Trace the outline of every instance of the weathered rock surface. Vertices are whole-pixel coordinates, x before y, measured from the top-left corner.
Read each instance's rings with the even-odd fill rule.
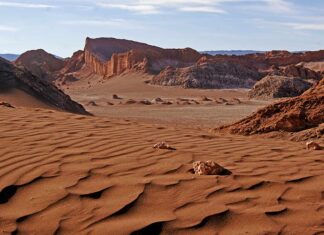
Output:
[[[87,38],[84,52],[85,64],[89,68],[95,73],[105,77],[117,75],[129,70],[139,70],[145,72],[158,72],[168,66],[182,67],[191,65],[197,61],[201,57],[200,53],[190,48],[182,49],[164,49],[142,43],[127,40],[123,40],[112,38],[101,38],[93,39]]]
[[[268,133],[276,131],[292,132],[296,132],[312,128],[318,128],[324,121],[324,78],[317,85],[315,85],[310,89],[300,96],[279,101],[260,110],[238,122],[231,125],[221,127],[216,129],[217,131],[224,130],[233,133],[246,135]],[[311,133],[307,134],[311,136]]]
[[[250,69],[238,64],[227,62],[216,62],[200,60],[197,64],[186,68],[178,68],[168,67],[165,69],[158,75],[153,78],[151,83],[156,85],[173,86],[180,86],[186,88],[250,88],[261,78],[260,74],[256,71]]]
[[[56,80],[58,75],[59,74],[61,69],[63,69],[65,62],[61,59],[56,58],[54,55],[50,54],[45,51],[41,49],[37,49],[39,50],[34,50],[28,51],[19,56],[15,62],[14,62],[16,66],[22,66],[29,70],[31,72],[38,77],[45,80],[52,81]]]
[[[306,80],[313,80],[317,81],[321,80],[322,76],[321,73],[314,71],[308,68],[306,68],[301,65],[291,65],[287,66],[278,68],[274,67],[272,72],[270,74],[272,75],[290,77],[295,77],[300,78]]]
[[[193,163],[193,169],[195,174],[202,175],[227,175],[231,174],[231,172],[216,163],[212,161],[197,161]]]
[[[3,89],[3,91],[15,88],[15,89],[19,89],[51,105],[63,110],[79,114],[89,114],[81,105],[73,101],[69,96],[65,94],[51,83],[43,79],[36,76],[27,70],[22,68],[19,68],[9,62],[5,60],[0,58],[0,93]]]
[[[295,77],[273,76],[266,76],[255,84],[253,88],[249,92],[249,98],[261,98],[265,99],[270,98],[295,97],[300,95],[307,90],[312,86],[312,84],[300,78]]]

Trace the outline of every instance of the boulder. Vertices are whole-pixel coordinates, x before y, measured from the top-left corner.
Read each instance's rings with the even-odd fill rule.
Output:
[[[228,175],[232,173],[218,164],[212,161],[197,161],[193,163],[193,169],[195,174],[202,175]]]

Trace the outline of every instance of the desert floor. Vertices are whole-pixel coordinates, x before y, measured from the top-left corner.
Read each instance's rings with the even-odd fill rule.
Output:
[[[166,125],[138,123],[122,120],[118,121],[107,118],[89,117],[42,109],[8,108],[0,107],[0,158],[0,233],[5,234],[12,232],[24,234],[126,234],[156,234],[160,232],[167,234],[213,234],[217,232],[222,234],[316,234],[324,231],[323,223],[324,219],[324,160],[322,151],[306,151],[302,144],[287,141],[237,136],[210,135],[207,129]],[[194,160],[213,160],[232,171],[231,176],[195,176],[190,171]],[[152,149],[153,144],[163,140],[167,141],[178,150],[173,151]]]
[[[154,86],[145,84],[151,77],[147,75],[135,73],[120,76],[105,80],[96,80],[93,76],[89,79],[85,78],[77,82],[73,82],[73,86],[64,89],[72,98],[84,105],[87,110],[98,116],[121,119],[127,119],[141,122],[150,123],[180,124],[207,127],[211,127],[236,121],[248,115],[269,103],[269,101],[251,101],[247,99],[247,89],[227,90],[218,90],[214,89],[208,90],[204,89],[186,89],[174,87],[168,87]],[[172,105],[155,104],[151,105],[135,104],[124,104],[130,99],[137,101],[147,100],[151,101],[156,98],[160,98],[173,103]],[[179,98],[191,100],[191,104],[188,104],[184,101],[179,101]],[[203,96],[213,100],[214,101],[200,101]],[[112,98],[113,93],[122,98],[117,100]],[[235,98],[238,98],[242,103],[238,104]],[[192,103],[192,100],[198,101],[199,104]],[[91,102],[95,102],[94,106]]]
[[[41,108],[33,108],[37,103],[22,96],[19,102],[14,100],[10,94],[6,94],[7,101],[30,103],[29,108],[18,107],[13,109],[0,106],[0,234],[165,234],[320,234],[324,232],[324,164],[323,151],[307,151],[304,144],[285,140],[213,134],[209,131],[211,127],[237,120],[267,103],[248,101],[244,90],[227,91],[189,90],[148,86],[143,80],[135,79],[131,82],[126,76],[100,84],[89,84],[84,81],[66,90],[76,99],[84,104],[94,100],[97,106],[87,104],[86,108],[94,113],[96,117],[82,116]],[[153,99],[157,97],[174,100],[180,97],[198,99],[203,95],[215,99],[222,98],[227,99],[238,98],[242,100],[241,104],[228,105],[211,102],[188,105],[127,105],[123,103],[128,99]],[[191,173],[192,162],[198,160],[212,160],[233,172],[231,176],[198,176]],[[166,141],[177,150],[156,150],[151,147],[161,141]],[[118,94],[123,100],[112,100],[112,94]],[[106,105],[111,101],[115,105]]]

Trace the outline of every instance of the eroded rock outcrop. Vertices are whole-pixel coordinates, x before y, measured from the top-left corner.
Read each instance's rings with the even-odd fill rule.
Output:
[[[53,55],[48,53],[41,49],[37,49],[39,50],[34,50],[28,51],[19,56],[15,62],[14,62],[16,66],[22,66],[29,70],[31,72],[38,77],[45,80],[52,81],[56,80],[58,75],[60,71],[64,67],[65,63],[62,59],[59,59]]]
[[[129,70],[133,70],[147,72],[158,72],[167,66],[183,67],[191,65],[197,61],[201,56],[198,52],[190,48],[182,49],[164,49],[142,43],[127,40],[123,40],[111,38],[103,38],[93,39],[87,38],[84,52],[85,64],[95,73],[105,77],[117,75]]]
[[[81,105],[73,101],[69,96],[65,94],[51,83],[43,79],[36,76],[24,68],[19,68],[9,62],[5,60],[0,58],[0,85],[1,91],[6,91],[12,89],[19,89],[39,99],[48,104],[63,110],[79,114],[89,114]]]
[[[274,76],[266,76],[255,84],[253,88],[249,92],[249,98],[261,98],[266,99],[271,98],[294,97],[300,95],[307,90],[312,86],[312,84],[300,78],[296,77]]]
[[[250,88],[260,79],[260,75],[258,72],[245,67],[243,65],[227,62],[215,62],[207,60],[200,60],[197,64],[186,68],[177,68],[169,67],[165,69],[158,75],[153,78],[151,83],[156,85],[173,86],[180,86],[186,88]]]
[[[216,131],[227,131],[234,134],[241,134],[246,135],[268,133],[276,131],[291,132],[297,132],[312,128],[319,127],[324,121],[324,78],[319,83],[300,96],[288,99],[285,99],[270,105],[260,110],[246,118],[234,124],[217,128]],[[311,132],[306,135],[312,136]],[[319,132],[317,128],[316,132]]]

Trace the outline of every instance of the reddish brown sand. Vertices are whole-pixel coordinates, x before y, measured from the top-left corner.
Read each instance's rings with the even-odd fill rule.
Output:
[[[50,110],[0,107],[0,234],[9,234],[13,232],[20,234],[130,234],[159,234],[320,234],[324,232],[324,160],[323,151],[305,151],[305,144],[279,140],[260,139],[253,137],[231,136],[223,135],[209,136],[207,129],[200,129],[190,126],[185,127],[139,123],[104,118],[80,116]],[[189,173],[193,160],[212,160],[233,172],[231,176],[197,176]],[[178,150],[174,151],[152,149],[152,145],[161,141],[166,141]]]

